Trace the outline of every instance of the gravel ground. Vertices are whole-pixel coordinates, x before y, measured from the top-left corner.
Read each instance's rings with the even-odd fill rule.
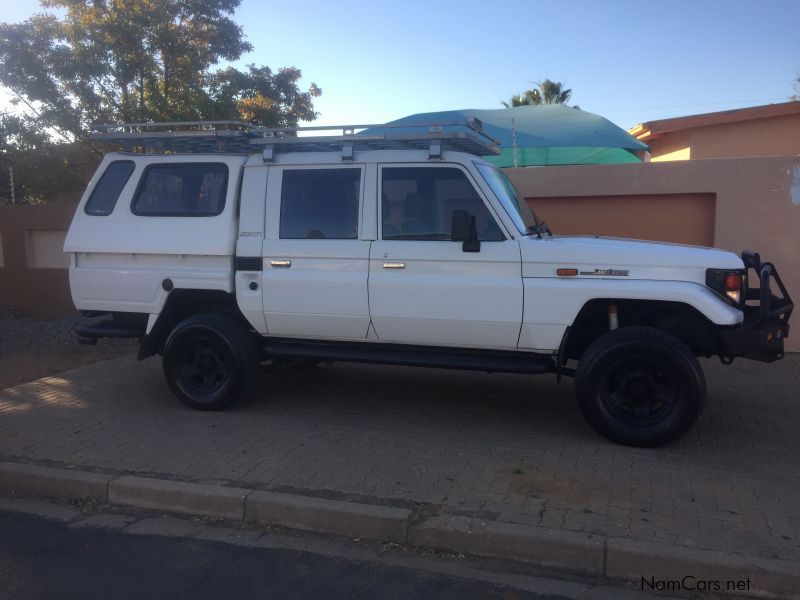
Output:
[[[74,328],[81,318],[77,316],[64,319],[50,320],[31,319],[15,312],[12,306],[5,304],[0,304],[0,353],[33,352],[71,345],[75,343]]]
[[[91,363],[121,355],[135,352],[139,340],[131,339],[105,339],[92,346],[78,344],[73,330],[77,324],[86,320],[82,317],[77,316],[60,319],[37,319],[20,315],[10,305],[0,303],[0,388],[19,383]]]
[[[6,353],[52,351],[61,348],[78,346],[73,329],[80,323],[89,321],[80,316],[49,320],[26,317],[14,311],[13,307],[7,304],[0,304],[0,354]],[[107,347],[128,348],[135,344],[135,340],[120,340],[108,339],[101,342]],[[102,320],[99,318],[92,321]]]

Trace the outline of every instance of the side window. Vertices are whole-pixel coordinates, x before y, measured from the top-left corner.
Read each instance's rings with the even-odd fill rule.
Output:
[[[86,214],[94,216],[109,216],[113,211],[119,196],[135,168],[135,163],[131,161],[113,161],[107,167],[91,194],[84,208]]]
[[[413,167],[382,168],[382,240],[451,240],[452,213],[456,210],[465,210],[476,219],[478,239],[484,241],[500,241],[506,238],[482,200],[464,173],[456,168]]]
[[[354,239],[358,237],[358,220],[361,170],[356,168],[285,170],[283,174],[281,197],[280,230],[280,239]]]
[[[132,208],[133,214],[145,216],[218,216],[224,208],[227,188],[228,167],[221,163],[186,163],[154,165],[147,167],[133,202]]]

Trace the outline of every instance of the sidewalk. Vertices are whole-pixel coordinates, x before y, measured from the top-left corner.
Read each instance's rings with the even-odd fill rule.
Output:
[[[571,380],[558,385],[553,378],[345,364],[260,376],[259,387],[231,411],[205,414],[184,408],[168,391],[157,359],[138,363],[127,356],[0,391],[0,459],[237,487],[421,510],[428,516],[458,516],[693,549],[707,549],[800,563],[800,355],[790,355],[771,366],[742,360],[727,368],[712,360],[702,361],[708,380],[707,410],[698,425],[681,441],[665,449],[637,449],[615,446],[596,435],[584,422],[575,405]]]

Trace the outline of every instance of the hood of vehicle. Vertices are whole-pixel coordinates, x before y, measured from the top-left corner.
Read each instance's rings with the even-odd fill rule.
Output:
[[[554,277],[557,269],[578,269],[578,277],[625,279],[648,279],[690,281],[705,284],[705,273],[707,268],[730,269],[740,269],[744,267],[741,258],[734,253],[712,248],[666,243],[617,238],[569,236],[545,236],[540,239],[535,236],[522,237],[521,247],[523,268],[523,277]]]

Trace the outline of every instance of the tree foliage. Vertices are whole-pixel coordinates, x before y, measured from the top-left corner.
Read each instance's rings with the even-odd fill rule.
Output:
[[[77,200],[82,190],[101,158],[90,150],[88,145],[78,142],[54,143],[50,133],[37,119],[24,115],[6,114],[0,115],[0,205],[15,196],[17,202],[35,203]],[[14,193],[11,189],[11,169],[13,169]]]
[[[232,67],[213,70],[222,61],[234,61],[253,48],[231,16],[241,0],[43,0],[44,7],[65,9],[67,15],[61,20],[50,14],[37,15],[20,24],[0,24],[0,61],[5,67],[0,74],[0,84],[11,90],[18,100],[39,123],[66,135],[80,138],[92,123],[245,118],[263,126],[294,125],[301,120],[314,120],[313,99],[322,92],[313,83],[306,92],[299,89],[300,70],[290,66],[275,73],[268,67],[251,65],[244,72]]]
[[[8,147],[0,159],[0,204],[11,201],[12,196],[9,168],[13,168],[14,194],[17,203],[44,203],[77,202],[92,174],[98,166],[100,157],[85,144],[78,142],[71,143],[50,143],[31,148]]]
[[[18,110],[0,115],[0,149],[6,161],[11,160],[10,152],[46,148],[56,142],[83,141],[93,123],[201,120],[244,120],[267,127],[290,127],[317,118],[312,101],[322,93],[313,82],[306,91],[299,88],[300,70],[291,66],[274,71],[267,66],[248,65],[244,70],[222,65],[235,61],[253,48],[231,17],[241,0],[41,0],[44,9],[62,9],[63,19],[45,11],[19,24],[0,23],[0,85],[10,93]]]
[[[534,83],[536,87],[528,90],[520,94],[512,96],[509,102],[502,102],[506,108],[530,105],[555,104],[566,104],[569,100],[572,93],[572,89],[565,89],[565,84],[561,82],[556,82],[546,78],[544,81]]]

